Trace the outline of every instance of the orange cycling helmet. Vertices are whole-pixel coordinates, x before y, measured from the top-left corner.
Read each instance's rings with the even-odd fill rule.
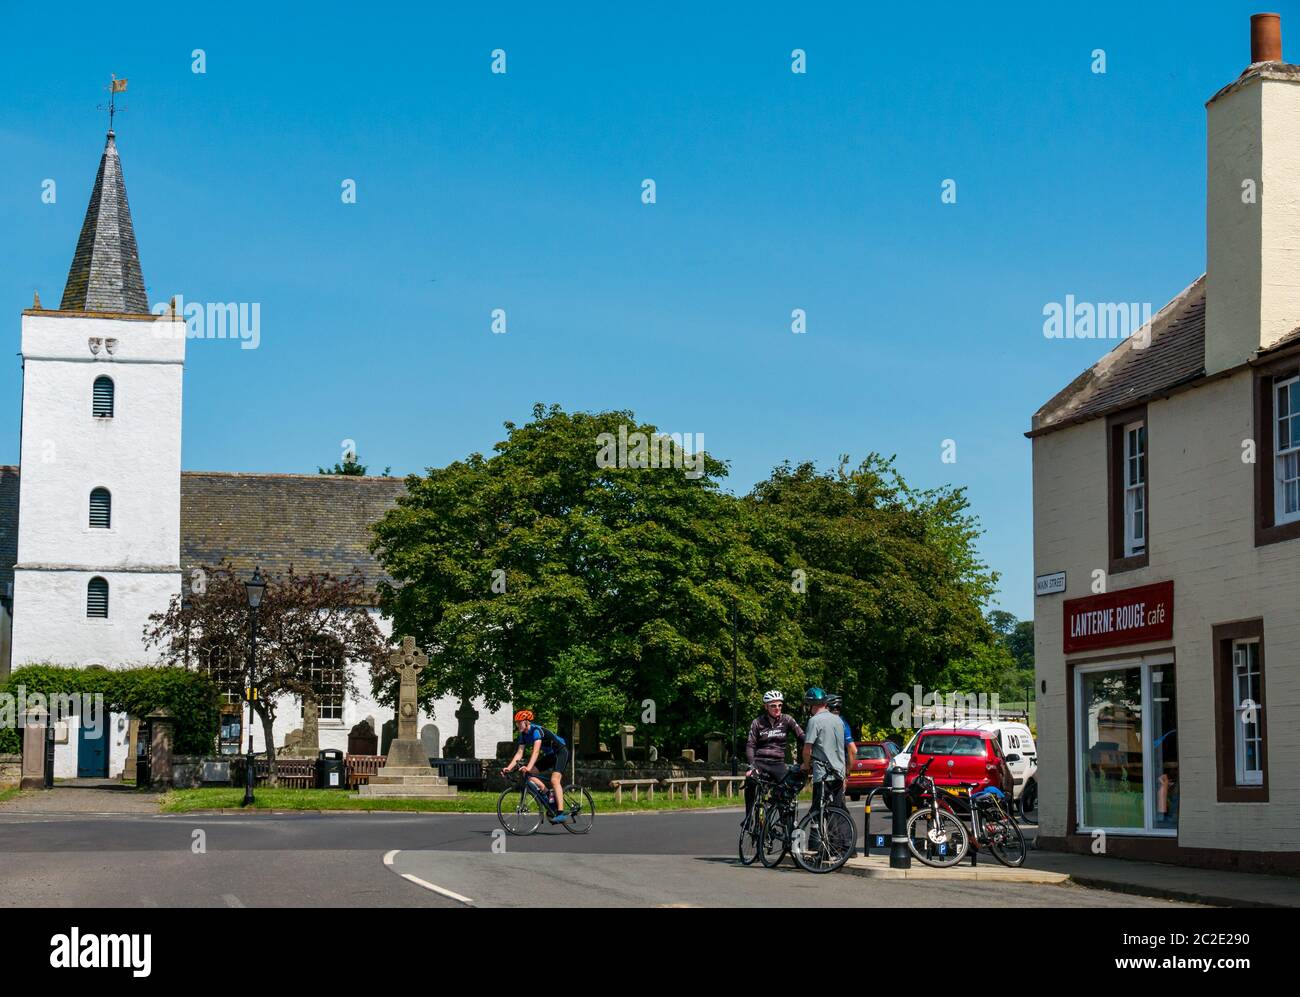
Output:
[[[525,721],[533,722],[534,715],[531,710],[524,709],[516,712],[513,717],[514,722]]]

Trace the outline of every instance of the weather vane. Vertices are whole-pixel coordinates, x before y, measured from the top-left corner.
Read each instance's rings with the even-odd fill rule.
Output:
[[[97,109],[101,111],[107,110],[109,114],[109,133],[113,133],[113,117],[118,110],[127,111],[126,105],[119,109],[115,105],[115,95],[120,92],[127,92],[128,79],[117,79],[115,75],[110,74],[110,85],[106,88],[110,93],[110,101],[106,108],[102,103]]]

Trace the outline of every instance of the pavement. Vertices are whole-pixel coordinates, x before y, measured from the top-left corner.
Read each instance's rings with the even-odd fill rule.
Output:
[[[350,906],[507,906],[525,902],[577,906],[752,906],[812,904],[831,906],[1170,906],[1184,903],[1223,906],[1300,906],[1300,879],[1208,870],[1031,849],[1026,870],[1004,870],[989,858],[946,874],[919,867],[907,880],[890,879],[883,859],[856,859],[837,875],[816,876],[796,870],[787,858],[782,869],[743,868],[734,857],[739,808],[602,814],[590,835],[574,835],[554,826],[526,839],[504,836],[493,814],[244,812],[159,815],[156,796],[109,783],[102,785],[61,784],[50,792],[28,792],[0,806],[0,903],[10,905],[107,906]]]

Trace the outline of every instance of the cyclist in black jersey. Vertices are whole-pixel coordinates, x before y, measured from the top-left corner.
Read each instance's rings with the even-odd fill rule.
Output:
[[[509,773],[519,764],[526,749],[531,748],[530,760],[521,768],[539,789],[545,789],[547,785],[537,776],[548,771],[557,814],[549,819],[551,823],[562,823],[570,819],[564,808],[562,777],[570,759],[566,741],[557,734],[534,722],[534,715],[531,710],[520,710],[513,716],[518,730],[517,749],[509,764],[502,770],[503,774]]]

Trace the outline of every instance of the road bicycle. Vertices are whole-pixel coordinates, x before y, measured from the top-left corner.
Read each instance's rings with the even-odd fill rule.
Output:
[[[820,802],[811,809],[799,823],[794,835],[792,853],[797,864],[806,871],[822,874],[832,872],[842,867],[853,853],[856,837],[856,830],[849,812],[843,806],[833,802],[840,787],[839,781],[832,778],[823,783]]]
[[[816,873],[827,873],[840,868],[853,852],[855,829],[848,811],[831,802],[835,793],[834,783],[828,782],[824,788],[821,805],[813,807],[799,819],[797,796],[807,781],[807,774],[793,767],[770,791],[770,797],[763,810],[761,835],[759,845],[759,859],[766,868],[776,868],[788,852],[800,868]]]
[[[523,777],[514,781],[502,791],[497,802],[497,816],[503,828],[511,835],[524,836],[536,833],[546,819],[558,815],[552,793],[547,789],[539,788],[537,783],[541,781],[537,775],[519,770]],[[591,794],[584,788],[571,785],[564,787],[565,811],[570,817],[561,824],[568,832],[584,835],[590,831],[595,819],[595,807]]]
[[[972,783],[955,788],[938,787],[926,771],[935,759],[931,758],[920,769],[907,792],[918,809],[907,822],[908,848],[918,860],[933,867],[944,868],[956,865],[968,853],[973,835],[976,846],[986,845],[998,861],[1009,867],[1018,867],[1024,864],[1027,854],[1023,833],[1006,807],[1003,794],[995,789],[971,793]],[[964,821],[968,816],[972,828],[968,834]]]
[[[744,818],[741,823],[738,846],[739,859],[743,865],[750,866],[759,858],[772,790],[777,786],[777,781],[765,775],[760,770],[755,773],[756,790],[752,804],[747,810]]]

